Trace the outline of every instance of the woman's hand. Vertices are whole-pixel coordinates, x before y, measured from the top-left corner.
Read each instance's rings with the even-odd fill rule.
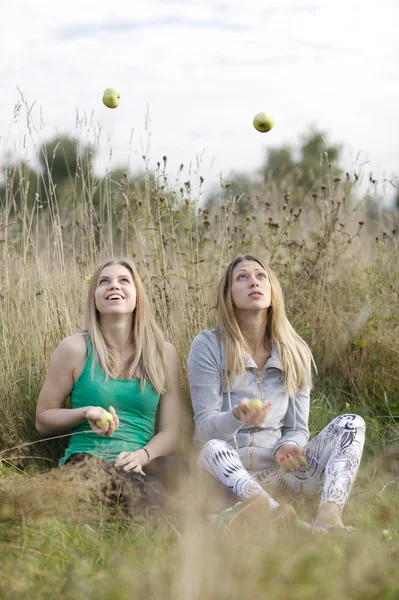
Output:
[[[119,426],[119,419],[113,407],[111,405],[109,408],[109,412],[113,415],[113,419],[111,422],[107,422],[101,428],[96,425],[96,422],[104,418],[104,409],[98,406],[91,406],[87,408],[86,417],[92,429],[97,435],[111,437],[115,431]]]
[[[245,398],[240,401],[240,403],[234,407],[233,412],[234,416],[241,421],[251,426],[257,426],[261,424],[266,418],[270,408],[272,402],[269,402],[261,408],[257,407],[250,407],[250,399]]]
[[[304,449],[298,445],[290,443],[286,443],[281,446],[275,453],[275,460],[284,471],[289,472],[293,472],[297,471],[301,467],[308,465],[304,456]]]
[[[148,462],[148,456],[145,450],[141,448],[139,450],[132,452],[122,452],[116,457],[115,467],[123,468],[124,471],[133,471],[145,475],[142,469]]]

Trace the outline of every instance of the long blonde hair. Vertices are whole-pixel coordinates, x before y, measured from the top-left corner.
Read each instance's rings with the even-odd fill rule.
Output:
[[[234,378],[243,374],[245,370],[244,356],[250,350],[235,315],[231,291],[233,271],[238,264],[244,261],[255,261],[267,272],[271,286],[271,305],[268,309],[268,318],[265,332],[276,345],[277,347],[285,379],[285,386],[289,396],[294,396],[305,384],[312,386],[312,364],[316,368],[312,354],[309,347],[303,339],[295,332],[286,315],[283,293],[279,282],[275,274],[260,258],[253,255],[248,254],[235,257],[228,266],[219,283],[217,305],[220,327],[220,335],[225,347],[225,362],[224,371],[227,384],[230,390]]]
[[[132,379],[139,374],[142,389],[144,389],[146,378],[158,393],[163,393],[168,386],[168,377],[164,357],[164,338],[155,321],[148,298],[136,267],[130,259],[109,259],[98,266],[91,277],[86,304],[85,321],[86,332],[90,337],[94,352],[94,358],[109,377],[115,378],[119,376],[121,366],[116,352],[107,342],[104,336],[101,324],[100,315],[95,302],[95,293],[99,277],[104,268],[114,265],[121,265],[130,271],[136,291],[136,306],[133,313],[132,328],[130,341],[135,353],[126,362],[123,368],[123,372],[127,379]]]

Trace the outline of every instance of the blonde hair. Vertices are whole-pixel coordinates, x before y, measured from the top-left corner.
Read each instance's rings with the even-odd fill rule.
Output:
[[[217,306],[220,326],[219,331],[225,347],[225,361],[224,372],[229,390],[235,377],[245,373],[244,353],[249,351],[247,343],[235,315],[231,291],[233,271],[238,264],[244,261],[250,261],[257,262],[267,273],[271,286],[271,305],[268,309],[266,332],[277,347],[285,378],[285,386],[289,395],[293,396],[305,385],[312,386],[312,364],[316,368],[312,354],[306,342],[295,332],[286,315],[283,293],[279,281],[271,269],[259,258],[253,255],[247,254],[233,259],[227,268],[219,283]]]
[[[164,357],[164,338],[155,321],[144,287],[134,263],[128,259],[108,259],[97,267],[91,278],[86,305],[85,322],[86,332],[89,336],[93,347],[94,355],[93,359],[97,361],[108,377],[117,378],[121,370],[120,361],[115,351],[107,342],[104,336],[101,324],[100,314],[96,307],[95,294],[99,277],[104,268],[114,265],[121,265],[130,271],[136,291],[136,306],[133,313],[132,328],[130,341],[135,354],[128,359],[122,369],[125,378],[132,379],[139,374],[142,389],[144,389],[146,378],[158,393],[164,393],[169,383]]]

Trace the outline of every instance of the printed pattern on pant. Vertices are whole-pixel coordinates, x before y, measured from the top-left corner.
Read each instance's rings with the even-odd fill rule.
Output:
[[[359,415],[348,414],[339,416],[332,421],[316,436],[305,446],[304,451],[308,465],[293,473],[286,473],[277,465],[266,470],[254,474],[261,485],[278,487],[284,491],[290,491],[294,493],[314,493],[322,491],[320,504],[327,502],[334,502],[342,509],[347,500],[353,485],[359,466],[363,449],[365,436],[365,422]]]
[[[213,439],[206,443],[200,455],[198,462],[199,465],[213,475],[227,487],[233,490],[238,497],[243,500],[247,499],[255,495],[262,495],[268,497],[272,507],[278,505],[261,486],[254,476],[247,471],[243,466],[237,452],[225,441]]]
[[[276,464],[263,471],[250,473],[244,468],[236,451],[226,442],[219,440],[211,440],[205,444],[200,456],[199,464],[237,494],[242,500],[257,494],[267,495],[273,508],[279,504],[265,492],[264,487],[269,485],[295,493],[316,493],[321,491],[321,504],[328,501],[334,502],[342,509],[348,497],[354,482],[359,466],[365,438],[365,422],[359,415],[347,414],[336,418],[303,448],[308,465],[292,473],[286,473]]]

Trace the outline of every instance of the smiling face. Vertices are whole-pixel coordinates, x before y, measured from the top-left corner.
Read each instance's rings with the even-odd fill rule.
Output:
[[[136,290],[130,270],[122,265],[117,264],[106,266],[100,273],[95,291],[95,302],[97,310],[101,315],[110,314],[132,314],[136,307]]]
[[[263,310],[269,308],[271,304],[271,284],[267,273],[263,267],[256,261],[242,261],[235,266],[232,273],[231,286],[231,295],[233,304],[236,310]]]

